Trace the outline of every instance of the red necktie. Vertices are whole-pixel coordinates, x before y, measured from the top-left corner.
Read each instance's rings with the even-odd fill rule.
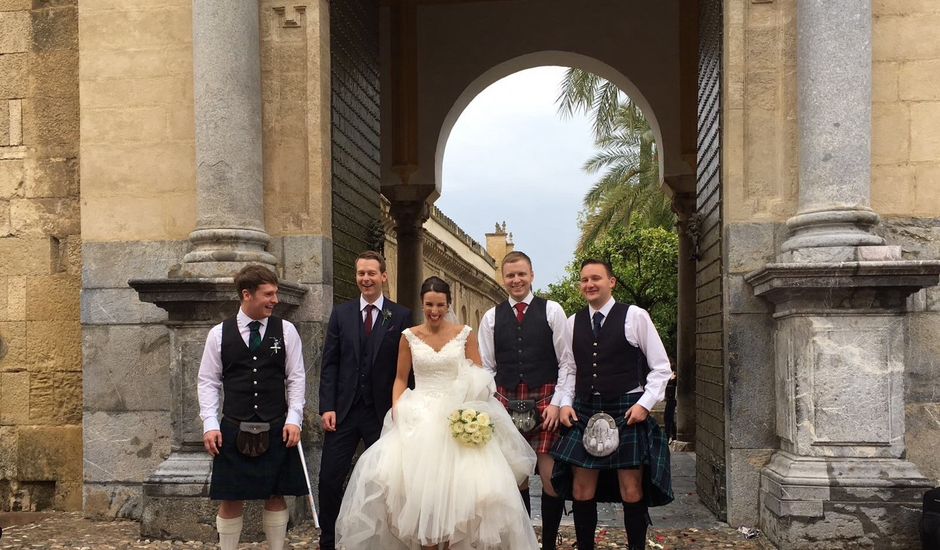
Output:
[[[520,324],[522,323],[525,317],[525,313],[526,305],[524,302],[520,302],[515,305],[517,322]]]
[[[364,322],[364,330],[366,337],[371,336],[373,325],[372,311],[376,308],[373,304],[368,304],[365,309],[366,310],[366,314]]]

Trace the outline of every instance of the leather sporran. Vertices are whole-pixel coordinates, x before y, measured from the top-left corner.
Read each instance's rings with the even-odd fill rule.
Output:
[[[535,430],[538,425],[538,417],[535,399],[527,399],[525,400],[508,400],[508,409],[513,423],[519,432],[525,435]]]
[[[265,453],[269,447],[269,443],[270,423],[264,422],[239,422],[239,431],[236,438],[236,448],[242,455],[250,457],[257,457]]]
[[[620,441],[619,430],[614,418],[606,413],[601,412],[593,415],[588,421],[582,437],[582,442],[586,451],[593,456],[598,457],[606,457],[616,451],[619,446]]]

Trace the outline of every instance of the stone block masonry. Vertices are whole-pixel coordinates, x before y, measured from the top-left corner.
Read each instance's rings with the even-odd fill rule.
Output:
[[[79,103],[77,1],[37,2],[7,0],[0,2],[0,259],[0,407],[0,511],[53,509],[80,510],[82,505],[82,389],[79,290],[81,286],[78,151]]]

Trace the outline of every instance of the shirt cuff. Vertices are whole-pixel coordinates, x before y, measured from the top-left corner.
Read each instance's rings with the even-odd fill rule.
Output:
[[[555,392],[551,400],[550,405],[560,407],[563,400],[563,396],[558,392]]]
[[[566,406],[570,407],[573,406],[573,398],[570,396],[566,395],[562,395],[559,404],[560,407],[564,407]]]
[[[303,426],[302,425],[302,415],[294,411],[289,411],[287,415],[285,423],[288,424],[293,424],[299,427]]]
[[[636,403],[644,407],[647,411],[651,411],[658,401],[650,392],[645,392]]]
[[[219,431],[220,427],[219,420],[215,417],[209,417],[204,420],[204,433],[211,431]]]

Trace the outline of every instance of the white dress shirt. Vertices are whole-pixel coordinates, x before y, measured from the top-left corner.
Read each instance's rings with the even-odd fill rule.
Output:
[[[204,432],[219,430],[219,414],[223,386],[222,381],[223,366],[221,360],[222,334],[222,322],[209,330],[198,376],[198,395],[200,406],[200,415],[204,424]],[[285,363],[288,411],[285,422],[301,427],[305,400],[305,376],[300,337],[294,325],[283,319],[283,333],[286,356]],[[240,335],[247,345],[250,333],[249,323],[254,320],[239,309],[236,320]],[[268,318],[257,320],[261,323],[260,332],[263,338],[266,331]]]
[[[556,302],[547,299],[546,310],[547,321],[552,331],[553,346],[559,366],[558,379],[556,385],[556,390],[551,401],[552,405],[561,406],[562,396],[557,390],[557,386],[562,384],[570,371],[574,372],[573,357],[570,351],[571,336],[564,309]],[[486,311],[480,322],[478,334],[478,345],[483,366],[486,370],[495,375],[496,371],[494,336],[496,306]],[[524,311],[528,309],[534,296],[531,292],[521,302],[526,304]],[[508,300],[510,307],[514,309],[519,302],[509,296]],[[571,363],[570,368],[563,368],[567,362]]]
[[[666,387],[672,373],[669,359],[661,339],[646,310],[630,304],[624,323],[624,334],[630,344],[637,347],[645,354],[650,370],[645,383],[627,393],[644,392],[637,403],[649,411],[660,401],[664,399]],[[562,406],[572,406],[575,393],[577,364],[573,360],[564,364],[570,370],[556,389],[556,395],[562,394]],[[594,313],[598,311],[604,315],[601,325],[605,323],[615,301],[612,297],[599,311],[589,306],[589,318],[593,318]],[[567,319],[568,334],[573,335],[573,331],[575,316],[573,315]]]
[[[373,316],[372,323],[373,329],[377,320],[382,314],[382,310],[384,306],[384,295],[380,295],[372,304],[376,309],[372,311]],[[365,322],[366,314],[366,307],[370,303],[360,294],[360,312],[363,323]]]

